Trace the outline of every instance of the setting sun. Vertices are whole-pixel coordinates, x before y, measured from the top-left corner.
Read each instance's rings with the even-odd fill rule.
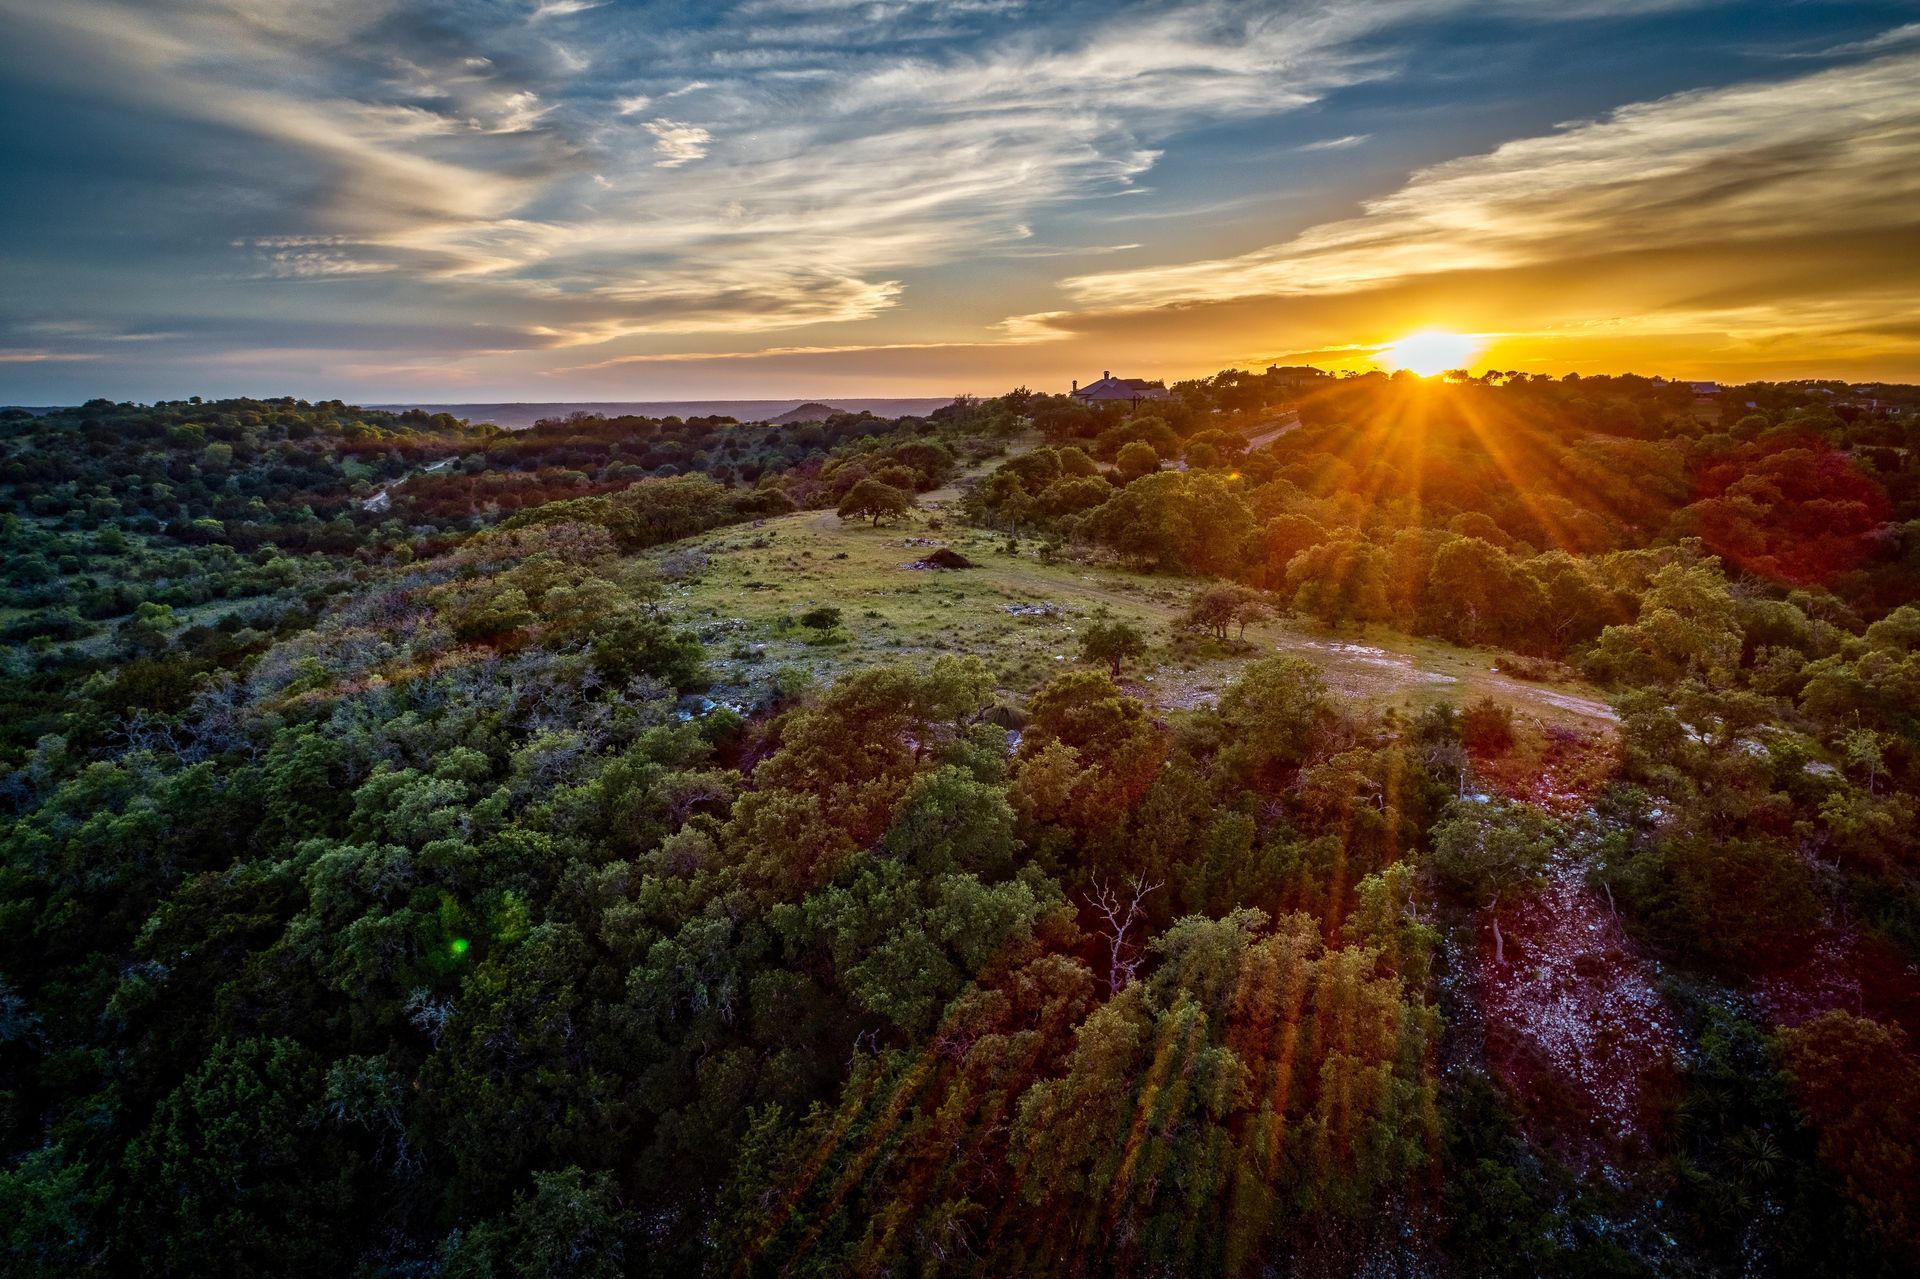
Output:
[[[1474,336],[1441,330],[1422,330],[1402,338],[1381,350],[1380,358],[1394,369],[1405,369],[1424,377],[1430,377],[1465,365],[1483,346],[1482,340]]]

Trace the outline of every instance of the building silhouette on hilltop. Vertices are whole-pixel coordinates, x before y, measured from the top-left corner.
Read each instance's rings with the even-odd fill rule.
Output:
[[[1162,382],[1133,378],[1115,378],[1110,371],[1104,371],[1101,379],[1082,387],[1075,381],[1070,396],[1083,403],[1096,404],[1119,402],[1137,404],[1143,401],[1170,400],[1175,398]]]

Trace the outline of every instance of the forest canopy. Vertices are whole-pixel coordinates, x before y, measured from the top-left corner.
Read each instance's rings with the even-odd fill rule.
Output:
[[[513,432],[439,416],[283,400],[108,404],[0,417],[6,716],[0,731],[0,1256],[23,1275],[1340,1274],[1902,1274],[1920,1243],[1920,468],[1920,392],[1813,383],[1728,387],[1709,405],[1682,384],[1642,378],[1286,379],[1230,370],[1133,407],[1018,391],[904,419],[845,413],[814,424],[575,416]],[[894,557],[885,589],[938,610],[934,644],[854,662],[846,638],[887,622],[852,593],[763,627],[690,607],[714,557],[803,528]],[[1591,697],[1602,725],[1577,729],[1495,699],[1391,706],[1335,683],[1326,665],[1263,643],[1280,626],[1331,646],[1449,644],[1553,695]],[[1063,563],[1178,599],[1164,627],[995,599],[1061,632],[1042,674],[970,650],[952,578]],[[1224,671],[1207,697],[1165,700],[1172,673]],[[775,641],[807,665],[761,661]],[[921,572],[943,550],[969,568]]]

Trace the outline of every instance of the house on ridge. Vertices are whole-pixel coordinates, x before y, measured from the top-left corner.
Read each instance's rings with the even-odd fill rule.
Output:
[[[1282,390],[1296,391],[1333,381],[1329,374],[1313,366],[1289,366],[1269,365],[1264,375],[1268,383]]]
[[[1082,387],[1075,380],[1070,396],[1084,404],[1099,404],[1121,402],[1138,405],[1141,401],[1171,400],[1175,397],[1162,382],[1133,378],[1116,378],[1107,370],[1100,379]]]

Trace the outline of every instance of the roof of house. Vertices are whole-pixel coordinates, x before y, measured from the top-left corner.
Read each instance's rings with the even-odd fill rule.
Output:
[[[1172,394],[1162,382],[1133,378],[1115,378],[1108,372],[1100,379],[1082,387],[1078,387],[1071,393],[1076,399],[1100,401],[1131,401],[1139,399],[1172,399]]]

